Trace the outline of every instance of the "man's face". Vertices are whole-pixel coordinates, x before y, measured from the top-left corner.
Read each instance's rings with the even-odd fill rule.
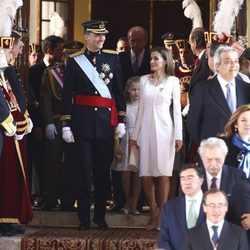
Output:
[[[95,34],[91,32],[87,33],[84,36],[87,42],[87,46],[89,50],[94,52],[100,50],[98,49],[102,49],[105,41],[106,39],[105,34]]]
[[[22,40],[20,38],[16,44],[14,42],[13,53],[13,59],[16,59],[20,53],[21,55],[22,53],[22,52],[24,44]]]
[[[219,192],[217,193],[207,195],[205,202],[205,204],[203,204],[203,209],[206,214],[207,219],[213,223],[213,224],[217,224],[222,221],[225,217],[226,213],[228,209],[227,201],[222,193]]]
[[[36,51],[32,51],[29,55],[29,59],[30,65],[31,66],[37,63],[38,61],[38,53]]]
[[[191,40],[191,34],[189,37],[189,43],[192,51],[195,56],[196,54],[196,42]]]
[[[56,62],[62,62],[63,49],[63,45],[65,44],[61,43],[57,43],[57,44],[56,48],[52,50],[53,56],[53,61]]]
[[[126,51],[130,48],[129,42],[124,40],[119,40],[117,43],[117,47],[116,49],[118,53]]]
[[[178,60],[180,56],[179,53],[179,51],[176,45],[174,44],[165,44],[165,48],[169,51],[172,56],[174,60]]]
[[[143,31],[144,30],[138,29],[134,30],[133,29],[131,33],[130,31],[129,38],[128,36],[130,46],[133,52],[137,55],[138,55],[142,52],[145,47],[147,43],[147,40]]]
[[[203,182],[203,178],[200,178],[197,173],[195,169],[191,168],[185,170],[180,173],[180,182],[183,193],[188,196],[193,197],[198,193],[201,188],[201,186]]]
[[[209,148],[208,147],[204,149],[204,152],[202,156],[201,154],[201,158],[206,171],[211,175],[215,177],[219,172],[222,168],[225,160],[226,155],[225,157],[221,152],[221,150],[219,147]]]
[[[237,52],[233,51],[224,51],[226,52],[222,52],[220,56],[221,60],[221,63],[216,65],[215,66],[222,78],[228,81],[230,81],[234,79],[237,75],[239,71],[239,61]]]
[[[5,56],[8,64],[9,62],[10,64],[10,61],[14,59],[13,56],[13,49],[4,49]]]
[[[181,62],[183,65],[187,65],[189,66],[194,64],[194,56],[190,48],[180,48],[179,51],[180,58]]]

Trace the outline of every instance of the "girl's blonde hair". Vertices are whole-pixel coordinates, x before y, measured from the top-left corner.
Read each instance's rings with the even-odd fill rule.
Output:
[[[139,83],[140,79],[140,76],[134,76],[130,78],[129,78],[126,83],[124,93],[125,102],[128,103],[129,103],[131,102],[131,98],[129,92],[130,87],[131,89],[132,84],[137,83]]]
[[[246,104],[239,107],[232,115],[226,125],[223,133],[220,134],[221,137],[223,137],[227,138],[231,136],[234,132],[235,130],[235,126],[240,115],[245,112],[248,111],[250,111],[250,104]]]

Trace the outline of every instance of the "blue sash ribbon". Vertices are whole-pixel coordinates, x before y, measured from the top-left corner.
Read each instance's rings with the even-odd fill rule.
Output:
[[[233,145],[234,145],[240,149],[242,149],[242,158],[238,166],[238,168],[245,172],[247,178],[249,178],[250,176],[250,143],[244,141],[236,134],[234,134],[232,138],[232,141]]]
[[[74,59],[87,76],[94,86],[98,91],[102,97],[109,98],[111,99],[112,98],[109,90],[107,86],[103,80],[100,77],[97,71],[86,57],[85,55],[81,54],[81,55],[74,57]]]

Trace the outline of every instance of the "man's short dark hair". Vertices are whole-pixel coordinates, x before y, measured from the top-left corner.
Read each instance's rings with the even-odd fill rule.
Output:
[[[208,195],[213,194],[220,193],[224,196],[227,203],[228,205],[228,200],[227,196],[225,192],[219,189],[215,188],[210,188],[210,189],[206,191],[203,195],[203,197],[202,204],[206,205],[206,199]]]
[[[48,49],[52,49],[52,50],[56,48],[58,43],[63,43],[65,42],[63,38],[62,38],[58,36],[52,35],[47,37],[43,40],[42,45],[42,51],[45,55],[46,54]]]
[[[181,173],[186,170],[190,169],[194,169],[199,177],[200,178],[204,178],[204,170],[196,164],[192,163],[189,163],[184,165],[180,168],[179,173],[179,177]]]
[[[120,41],[124,41],[128,42],[128,37],[127,36],[123,36],[119,38],[118,41],[119,42]]]
[[[190,39],[192,42],[196,42],[196,44],[197,48],[204,49],[206,48],[206,43],[204,35],[205,29],[201,27],[198,27],[192,30],[190,35]]]

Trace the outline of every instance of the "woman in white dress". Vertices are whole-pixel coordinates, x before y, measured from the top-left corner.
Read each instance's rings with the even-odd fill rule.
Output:
[[[139,176],[143,178],[143,185],[150,211],[150,217],[147,226],[147,230],[160,229],[160,213],[164,202],[166,202],[168,197],[170,185],[169,177],[172,176],[175,152],[180,150],[182,146],[182,124],[180,98],[180,88],[179,79],[173,76],[173,61],[169,52],[164,47],[154,47],[151,52],[151,59],[150,64],[152,73],[141,77],[140,84],[141,95],[140,96],[139,108],[133,133],[130,140],[130,148],[134,145],[138,145],[140,149],[140,169]],[[173,109],[171,113],[171,105]]]

